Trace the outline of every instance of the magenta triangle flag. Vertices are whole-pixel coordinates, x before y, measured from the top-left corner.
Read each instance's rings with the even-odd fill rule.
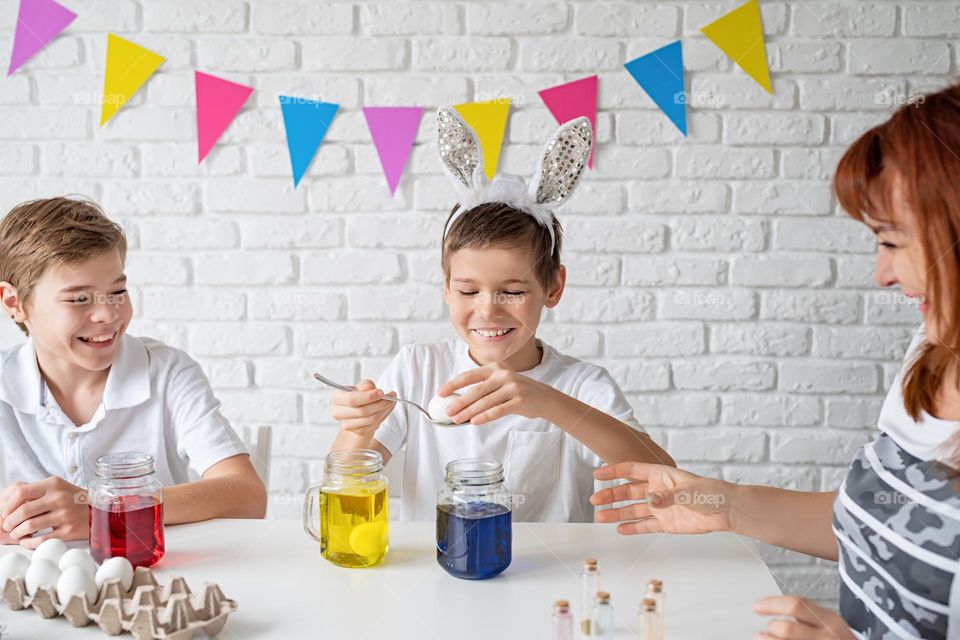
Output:
[[[235,117],[253,91],[251,87],[228,81],[200,72],[195,72],[196,107],[198,148],[198,163],[203,160]]]
[[[21,0],[14,38],[14,43],[7,75],[11,75],[65,29],[77,16],[73,12],[52,0]]]
[[[596,139],[596,124],[598,81],[598,76],[592,76],[540,91],[539,95],[559,124],[563,123],[581,116],[585,116],[589,119],[594,136]],[[593,158],[593,147],[587,165],[592,168]]]
[[[394,194],[407,162],[418,131],[422,113],[422,107],[364,107],[363,111],[391,193]]]

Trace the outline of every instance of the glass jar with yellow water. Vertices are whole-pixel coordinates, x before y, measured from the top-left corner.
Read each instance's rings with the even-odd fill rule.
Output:
[[[304,502],[303,525],[307,534],[320,542],[322,557],[335,564],[346,567],[367,567],[383,562],[388,550],[388,482],[383,470],[383,461],[380,453],[372,450],[344,450],[330,453],[326,458],[322,482],[308,488]],[[315,515],[319,503],[319,518]],[[319,521],[319,531],[313,525]]]

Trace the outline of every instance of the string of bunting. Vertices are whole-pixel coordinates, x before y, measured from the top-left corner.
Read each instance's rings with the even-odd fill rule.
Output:
[[[772,94],[762,24],[758,0],[748,1],[699,30],[762,88]],[[626,71],[683,136],[687,136],[686,99],[681,40],[677,40],[625,63]],[[109,32],[107,43],[100,126],[106,125],[165,62],[165,57]],[[395,192],[410,155],[421,120],[422,108],[417,106],[363,107],[363,113],[392,196]],[[295,96],[279,96],[295,189],[309,168],[339,108],[339,104],[317,101]],[[254,88],[196,71],[195,81],[198,163],[202,163],[252,94]],[[53,0],[21,0],[7,76],[12,75],[68,27],[78,15]],[[479,136],[487,176],[492,180],[497,168],[510,106],[509,99],[460,104],[454,107]],[[537,92],[558,124],[585,115],[596,129],[598,77],[594,75]],[[593,167],[593,149],[588,164]]]

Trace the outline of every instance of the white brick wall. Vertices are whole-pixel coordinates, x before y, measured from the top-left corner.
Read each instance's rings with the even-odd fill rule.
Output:
[[[236,425],[274,424],[273,490],[297,494],[320,473],[319,461],[335,433],[325,392],[308,378],[315,368],[346,381],[378,374],[402,343],[450,335],[438,285],[438,238],[452,199],[434,152],[432,110],[439,104],[508,96],[514,101],[501,168],[527,174],[553,121],[535,91],[593,73],[601,74],[595,169],[564,213],[570,285],[560,307],[546,315],[541,335],[562,350],[606,365],[622,384],[642,421],[684,466],[726,478],[816,490],[835,488],[852,453],[870,434],[886,388],[919,317],[896,296],[872,289],[872,236],[837,210],[828,189],[832,168],[845,145],[913,93],[944,85],[957,70],[960,5],[948,2],[761,2],[775,95],[767,96],[697,31],[738,2],[390,2],[320,3],[309,0],[63,0],[80,15],[64,35],[3,85],[0,95],[0,209],[32,197],[74,192],[97,198],[129,230],[136,319],[131,329],[186,349],[203,363]],[[625,61],[682,36],[690,97],[690,138],[682,139],[621,67]],[[111,30],[154,49],[169,59],[143,92],[104,129],[97,127],[106,31]],[[409,166],[395,197],[390,199],[359,107],[399,103],[428,107]],[[258,91],[202,166],[195,166],[193,69],[251,83]],[[343,105],[304,184],[292,189],[277,96],[285,92]],[[834,568],[777,550],[763,550],[786,587],[830,602],[837,586]],[[16,12],[15,0],[1,0],[0,51],[9,51]],[[12,324],[3,324],[0,345],[21,339]]]

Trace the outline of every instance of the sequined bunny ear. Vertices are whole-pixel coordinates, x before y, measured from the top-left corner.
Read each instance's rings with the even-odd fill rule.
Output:
[[[591,149],[593,136],[590,121],[585,117],[579,117],[561,125],[547,144],[529,186],[529,196],[532,201],[548,209],[556,208],[568,200],[574,191],[587,164]]]
[[[487,182],[483,169],[483,162],[481,148],[476,134],[464,121],[457,111],[451,107],[443,106],[438,109],[437,120],[437,138],[438,150],[444,170],[455,186],[461,206],[469,207],[476,198],[476,191],[485,186]]]

